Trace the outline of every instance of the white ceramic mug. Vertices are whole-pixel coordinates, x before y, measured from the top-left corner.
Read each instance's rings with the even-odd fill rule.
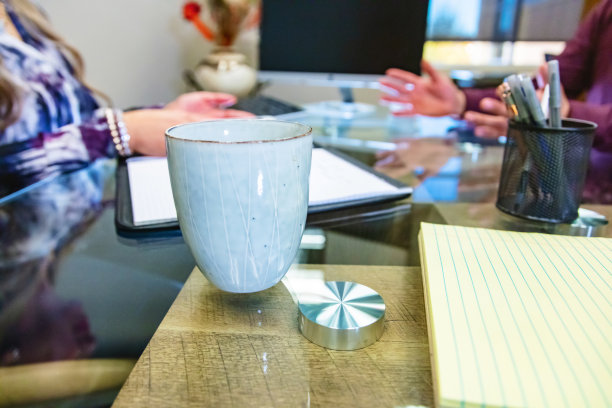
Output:
[[[193,123],[176,126],[167,130],[166,137],[169,170],[174,200],[182,233],[200,269],[209,281],[222,290],[243,293],[264,290],[280,281],[292,263],[300,244],[305,225],[308,203],[308,183],[311,160],[312,143],[311,128],[302,124],[272,120],[244,119],[228,119]]]

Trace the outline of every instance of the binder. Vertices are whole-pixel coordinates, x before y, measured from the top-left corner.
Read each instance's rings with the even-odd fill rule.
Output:
[[[311,169],[311,202],[308,209],[309,214],[406,198],[412,193],[412,188],[381,173],[375,171],[366,165],[346,155],[330,149],[313,148],[313,163]],[[125,232],[138,232],[175,230],[179,228],[171,195],[169,176],[165,158],[137,157],[119,162],[116,175],[116,204],[115,223],[118,230]],[[152,210],[160,215],[148,219],[135,215],[134,210],[144,206],[153,205],[163,207]],[[324,191],[318,190],[314,184],[323,181],[328,184]],[[313,190],[318,197],[312,202]]]

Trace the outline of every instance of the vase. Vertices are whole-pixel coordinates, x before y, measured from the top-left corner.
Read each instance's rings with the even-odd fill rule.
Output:
[[[196,68],[194,72],[196,79],[204,90],[215,92],[222,92],[231,94],[240,97],[244,97],[254,88],[257,78],[256,71],[246,63],[246,59],[245,55],[230,48],[220,48],[211,52]]]

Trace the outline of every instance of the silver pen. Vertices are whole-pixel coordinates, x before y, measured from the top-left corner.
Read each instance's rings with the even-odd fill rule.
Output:
[[[522,95],[519,77],[514,74],[507,77],[504,82],[508,84],[513,101],[516,107],[516,121],[521,122],[528,123],[530,119],[528,108],[524,102]]]
[[[546,118],[541,108],[540,103],[537,97],[531,78],[527,76],[519,76],[520,81],[520,85],[525,104],[528,106],[530,116],[533,122],[537,125],[542,127],[546,127]]]
[[[562,126],[561,118],[561,89],[559,69],[559,65],[557,60],[552,60],[547,63],[548,69],[549,98],[549,107],[550,127],[558,128]]]

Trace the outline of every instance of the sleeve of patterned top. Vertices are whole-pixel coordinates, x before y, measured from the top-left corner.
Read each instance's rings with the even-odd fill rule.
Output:
[[[0,24],[0,76],[8,86],[0,111],[3,120],[7,119],[5,109],[9,101],[19,105],[19,117],[5,125],[0,132],[0,189],[10,186],[14,190],[23,187],[47,176],[82,167],[101,157],[115,156],[114,145],[104,109],[100,107],[93,93],[78,77],[57,42],[51,40],[30,21],[23,10],[19,14],[13,6],[16,2],[2,2],[9,18],[4,25]],[[17,32],[12,32],[6,27],[13,27]]]
[[[87,165],[97,159],[104,157],[112,157],[116,155],[104,109],[99,108],[93,112],[89,119],[77,124],[68,124],[51,131],[39,132],[36,137],[21,141],[0,145],[0,179],[1,189],[13,191],[49,176],[77,169]]]

